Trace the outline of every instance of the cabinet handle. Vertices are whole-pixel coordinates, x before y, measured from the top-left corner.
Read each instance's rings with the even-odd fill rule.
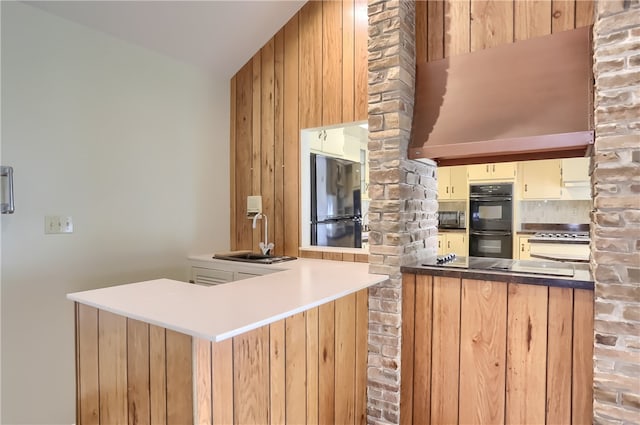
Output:
[[[450,245],[450,241],[447,241],[447,248],[450,249],[451,248]]]
[[[529,191],[528,190],[528,184],[525,184],[525,192]]]
[[[495,174],[495,169],[496,167],[494,163],[493,165],[493,169],[492,170]]]
[[[446,190],[447,195],[449,192],[449,188],[447,185]]]
[[[486,168],[486,173],[489,173],[489,166],[487,163]]]
[[[525,250],[524,243],[522,243],[521,246],[521,252],[524,252]]]
[[[454,194],[454,188],[452,185],[451,190],[451,194]]]
[[[441,242],[442,241],[438,240],[438,248],[441,248]]]

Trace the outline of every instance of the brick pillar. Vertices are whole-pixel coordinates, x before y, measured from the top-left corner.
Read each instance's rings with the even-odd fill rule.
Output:
[[[369,29],[368,64],[370,186],[369,191],[370,201],[369,212],[370,272],[389,274],[391,279],[369,290],[368,424],[400,424],[401,315],[402,291],[401,265],[436,254],[437,250],[437,186],[434,163],[427,164],[408,160],[407,155],[413,112],[415,77],[415,2],[406,0],[368,0]]]
[[[594,69],[596,81],[595,117],[596,131],[594,166],[592,178],[594,201],[592,236],[592,258],[595,281],[594,409],[594,424],[640,424],[640,4],[637,0],[597,1],[594,31]]]

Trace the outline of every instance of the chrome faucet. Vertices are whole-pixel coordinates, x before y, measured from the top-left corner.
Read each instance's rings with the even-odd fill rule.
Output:
[[[264,224],[265,222],[264,231],[264,242],[260,242],[259,245],[263,255],[270,255],[270,251],[273,249],[274,245],[273,243],[268,243],[268,223],[267,216],[262,213],[257,213],[253,218],[253,223],[252,228],[255,229],[256,227],[257,219],[264,218]]]

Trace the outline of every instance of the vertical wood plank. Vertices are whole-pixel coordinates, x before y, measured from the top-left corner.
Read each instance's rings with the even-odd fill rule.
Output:
[[[323,252],[319,251],[300,250],[299,257],[303,258],[316,259],[323,259]]]
[[[507,313],[507,283],[469,280],[462,280],[462,291],[460,353],[460,380],[459,417],[460,423],[471,424],[504,424],[505,400],[506,325]]]
[[[200,338],[194,338],[193,344],[194,356],[195,396],[195,424],[209,425],[213,424],[212,395],[212,361],[211,342]]]
[[[355,100],[354,93],[355,83],[354,79],[355,39],[355,9],[354,0],[343,0],[342,3],[342,122],[350,122],[354,121],[354,104]]]
[[[356,254],[355,256],[355,260],[353,261],[358,262],[367,263],[369,262],[369,258],[368,254]]]
[[[98,314],[98,351],[100,396],[100,424],[128,423],[127,401],[127,362],[126,339],[127,331],[126,318],[112,313],[100,310]]]
[[[342,5],[341,1],[331,0],[326,0],[322,2],[322,55],[322,125],[331,125],[343,122],[342,117],[342,67],[343,63],[342,40]]]
[[[431,417],[431,370],[432,348],[432,323],[433,301],[433,277],[425,275],[416,275],[415,307],[415,336],[414,353],[413,408],[413,423],[426,425],[430,423]]]
[[[212,404],[213,424],[218,425],[234,424],[233,375],[234,377],[233,360],[233,342],[231,338],[223,341],[212,344],[212,379],[213,395]]]
[[[355,419],[356,365],[356,292],[340,298],[335,301],[335,424],[353,424]]]
[[[560,32],[572,29],[575,27],[575,14],[576,0],[552,0],[552,18],[551,27],[552,33]]]
[[[149,325],[143,322],[131,319],[127,319],[127,372],[128,394],[128,413],[129,425],[151,425],[150,408],[150,385],[149,378],[150,374],[149,341]]]
[[[252,195],[252,182],[251,173],[247,172],[252,166],[251,154],[252,150],[253,107],[252,78],[252,61],[249,61],[236,75],[236,115],[236,139],[235,152],[236,156],[235,177],[236,187],[235,191],[236,201],[236,210],[233,219],[236,223],[236,235],[232,235],[236,238],[235,249],[253,249],[253,234],[250,221],[246,219],[246,202],[247,196]]]
[[[594,24],[594,18],[595,20],[594,12],[595,14],[594,6],[595,0],[576,0],[575,7],[576,5],[575,16],[575,28],[578,28]]]
[[[432,344],[434,348],[432,353],[431,368],[431,424],[458,423],[458,406],[460,359],[460,316],[461,294],[461,281],[457,278],[448,278],[433,276],[433,311]]]
[[[304,313],[300,313],[285,319],[285,347],[286,369],[285,373],[286,377],[285,395],[286,403],[286,423],[293,425],[302,424],[306,422],[306,390],[305,386],[307,370],[306,369],[306,322]]]
[[[545,424],[547,327],[548,287],[532,285],[509,283],[508,288],[507,342],[506,415],[506,424]]]
[[[269,379],[270,403],[270,424],[279,425],[285,423],[286,393],[286,384],[285,380],[286,376],[285,351],[285,319],[269,324],[270,329],[269,334],[270,341],[269,346],[269,352],[270,358],[269,363],[270,375]],[[300,341],[298,344],[302,345]]]
[[[413,413],[413,402],[414,360],[415,338],[414,330],[415,318],[416,274],[403,273],[402,278],[402,300],[401,355],[401,371],[400,401],[400,419],[403,424],[408,424],[412,423]]]
[[[244,333],[233,338],[234,400],[239,401],[234,404],[234,423],[246,424],[245,423],[265,424],[269,423],[269,326],[263,327]]]
[[[549,287],[547,367],[547,386],[546,406],[547,413],[546,424],[569,424],[571,420],[571,384],[572,344],[573,290],[568,288]]]
[[[303,6],[299,13],[299,26],[301,30],[299,36],[300,49],[299,86],[299,110],[300,128],[310,128],[322,126],[322,105],[324,100],[322,96],[322,74],[323,70],[322,63],[322,1],[310,1]]]
[[[367,416],[366,412],[367,406],[367,374],[368,340],[368,289],[364,289],[357,292],[356,309],[356,351],[355,380],[356,384],[355,393],[355,425],[362,425],[366,424]]]
[[[257,195],[261,194],[262,186],[261,182],[262,170],[262,123],[261,119],[262,105],[262,80],[261,76],[262,72],[261,60],[262,52],[258,51],[252,58],[252,120],[251,145],[251,195]],[[251,231],[252,237],[251,249],[257,250],[260,242],[264,240],[263,230],[263,226],[257,227]],[[268,200],[263,197],[263,210]]]
[[[445,0],[445,20],[444,24],[445,32],[444,53],[445,57],[449,57],[470,52],[470,5],[468,1],[452,0]]]
[[[192,338],[187,335],[167,329],[165,334],[166,342],[166,369],[167,425],[180,425],[193,422],[193,385]]]
[[[593,423],[593,392],[592,388],[593,380],[593,302],[593,291],[588,290],[574,289],[573,342],[572,394],[572,424],[578,424]]]
[[[427,25],[429,31],[427,41],[427,60],[430,61],[444,58],[445,27],[444,0],[429,0],[427,3],[428,14]]]
[[[481,50],[512,42],[513,40],[513,2],[488,0],[471,0],[471,42],[470,50],[473,51]]]
[[[162,425],[166,424],[166,350],[165,329],[161,327],[153,325],[149,325],[149,351],[150,373],[149,381],[150,383],[150,420],[153,425]]]
[[[236,80],[237,78],[235,74],[230,81],[230,161],[229,165],[230,173],[230,239],[229,237],[231,250],[235,250],[237,245],[237,241],[236,218],[238,214],[236,202],[236,139]]]
[[[524,40],[550,34],[551,32],[551,0],[529,0],[525,1],[518,1],[514,2],[514,41]]]
[[[305,311],[306,325],[306,352],[307,374],[307,395],[306,399],[307,405],[307,415],[306,424],[318,424],[319,422],[319,325],[319,307]]]
[[[328,260],[341,261],[343,260],[343,256],[341,252],[323,252],[322,257],[323,259]]]
[[[342,261],[351,262],[355,262],[355,254],[351,253],[342,253]]]
[[[318,321],[319,325],[318,332],[318,355],[319,359],[318,378],[318,420],[320,424],[331,424],[335,423],[335,349],[334,345],[335,337],[335,302],[328,302],[318,307]]]
[[[298,254],[300,224],[299,220],[300,214],[300,204],[299,200],[300,194],[299,182],[300,178],[300,148],[298,98],[299,65],[298,60],[299,55],[298,28],[298,13],[284,26],[284,73],[283,90],[284,96],[283,100],[284,142],[284,194],[283,198],[284,218],[284,254],[294,256]]]
[[[269,238],[274,241],[276,255],[283,255],[285,252],[285,212],[284,208],[285,184],[284,120],[284,29],[282,29],[275,35],[274,44],[274,157],[274,209],[273,232]]]
[[[77,363],[76,367],[77,381],[77,420],[80,425],[98,425],[100,421],[99,363],[98,329],[98,310],[92,307],[76,303],[76,321],[77,337],[76,341],[77,353]]]
[[[427,61],[427,57],[428,23],[428,12],[427,1],[416,1],[415,8],[415,23],[416,63],[419,63]]]
[[[260,180],[260,192],[255,192],[262,194],[262,206],[264,214],[271,220],[271,231],[269,235],[265,235],[262,229],[262,240],[273,242],[275,217],[274,218],[275,184],[274,166],[275,160],[275,97],[274,92],[275,70],[274,64],[275,44],[275,39],[271,38],[261,49],[261,78],[260,82],[261,98],[260,102],[261,108],[260,168],[258,176]],[[259,241],[254,247],[258,248]],[[264,230],[264,224],[260,227]]]
[[[354,103],[355,113],[355,121],[359,121],[368,120],[368,73],[367,69],[368,63],[368,46],[368,4],[367,0],[354,0],[355,25],[354,44],[354,63],[355,99]]]

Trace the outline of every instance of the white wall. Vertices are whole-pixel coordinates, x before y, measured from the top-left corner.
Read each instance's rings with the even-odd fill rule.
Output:
[[[229,134],[229,81],[213,81],[205,72],[16,2],[2,2],[2,162],[15,168],[16,214],[2,217],[2,423],[74,423],[75,417],[73,304],[65,299],[65,293],[161,277],[186,279],[186,255],[229,248]],[[68,235],[44,235],[44,215],[72,215],[75,233]]]

